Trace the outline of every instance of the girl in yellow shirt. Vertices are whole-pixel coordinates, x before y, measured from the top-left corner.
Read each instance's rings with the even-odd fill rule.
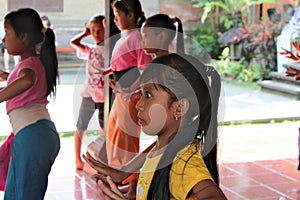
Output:
[[[214,130],[211,130],[213,119],[213,111],[211,93],[209,89],[207,76],[205,74],[206,67],[196,59],[188,55],[168,54],[170,55],[160,56],[151,62],[141,76],[141,86],[140,99],[136,105],[138,112],[138,123],[141,125],[144,132],[149,135],[156,135],[157,139],[155,145],[149,153],[139,176],[136,199],[227,199],[218,186],[218,174],[216,162],[216,148],[217,136]],[[126,197],[116,186],[109,176],[106,178],[107,184],[100,180],[98,183],[106,199],[126,199]]]

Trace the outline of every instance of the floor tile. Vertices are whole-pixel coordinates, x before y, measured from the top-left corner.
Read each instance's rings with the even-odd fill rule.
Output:
[[[220,186],[229,200],[300,200],[300,171],[297,170],[298,162],[297,132],[293,133],[290,129],[295,127],[295,125],[286,124],[276,125],[275,130],[272,130],[272,137],[270,137],[270,125],[260,125],[254,126],[250,125],[242,126],[227,126],[223,128],[220,146],[221,150],[219,160]],[[75,170],[74,153],[74,142],[73,137],[61,138],[61,150],[52,168],[49,178],[49,185],[44,199],[49,200],[101,200],[101,194],[94,180],[87,174],[81,171]],[[153,142],[153,138],[143,137],[142,148]],[[3,199],[3,192],[0,192],[0,199]],[[286,131],[291,134],[285,135],[281,133]],[[86,143],[83,146],[83,152],[85,152]],[[247,134],[244,130],[248,130]]]

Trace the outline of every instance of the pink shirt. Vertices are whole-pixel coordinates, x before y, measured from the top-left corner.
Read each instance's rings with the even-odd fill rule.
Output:
[[[130,68],[134,66],[138,66],[140,68],[138,69],[143,69],[144,65],[149,63],[152,61],[152,57],[149,55],[145,54],[141,41],[142,41],[142,37],[140,32],[137,28],[133,30],[127,31],[122,31],[121,33],[121,37],[116,43],[112,53],[111,63],[111,67],[112,71],[121,71]]]
[[[36,81],[32,87],[17,96],[10,99],[6,101],[6,107],[7,113],[15,109],[24,107],[25,106],[32,104],[46,104],[48,103],[47,96],[47,87],[45,71],[42,63],[39,57],[30,57],[22,61],[17,65],[15,67],[13,70],[10,74],[7,80],[7,84],[9,84],[18,78],[19,73],[22,69],[26,69],[26,68],[30,69],[34,71],[36,76]]]
[[[82,43],[85,47],[85,51],[77,51],[77,55],[79,58],[87,60],[86,69],[86,74],[87,78],[83,92],[80,94],[84,97],[90,97],[97,103],[103,103],[104,101],[104,79],[102,75],[103,72],[105,68],[104,67],[104,46],[96,45],[97,44],[91,45],[93,44]]]

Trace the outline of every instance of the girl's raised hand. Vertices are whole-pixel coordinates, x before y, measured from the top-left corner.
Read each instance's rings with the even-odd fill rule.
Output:
[[[88,35],[86,36],[91,35],[90,28],[88,23],[85,23],[84,25],[84,29],[85,35]]]
[[[100,189],[102,193],[102,197],[106,200],[112,200],[110,199],[117,200],[123,200],[127,199],[125,195],[120,191],[117,185],[112,181],[111,177],[108,176],[106,179],[106,183],[100,180],[97,182]]]

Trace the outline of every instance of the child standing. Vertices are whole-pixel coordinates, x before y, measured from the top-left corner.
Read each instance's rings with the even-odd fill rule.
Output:
[[[217,140],[216,135],[210,130],[212,125],[212,107],[211,92],[208,86],[208,80],[204,70],[205,66],[195,58],[185,55],[171,54],[158,57],[150,64],[146,68],[141,77],[141,97],[137,104],[138,114],[138,121],[145,133],[151,135],[156,135],[157,139],[154,147],[148,154],[139,176],[136,194],[137,199],[227,199],[218,186],[218,171],[216,163],[217,156],[215,151]],[[109,185],[106,185],[103,181],[99,181],[99,185],[107,199],[126,199],[127,197],[118,190],[109,176],[106,180]]]
[[[153,55],[153,57],[157,57],[169,54],[169,47],[176,34],[177,34],[177,52],[183,52],[184,48],[182,30],[182,25],[180,19],[176,18],[172,19],[167,15],[162,14],[158,14],[147,18],[142,27],[143,44],[146,52]],[[100,179],[104,176],[103,175],[111,177],[114,182],[119,182],[123,180],[127,177],[133,172],[139,170],[142,166],[145,160],[145,154],[149,152],[153,146],[153,144],[147,148],[140,154],[135,157],[132,161],[118,169],[113,168],[95,160],[88,154],[84,157],[87,161],[94,169],[98,171],[99,174],[93,176]],[[203,74],[207,74],[207,79],[210,79],[210,87],[212,98],[212,114],[211,121],[213,125],[210,130],[215,134],[217,134],[217,122],[218,108],[221,85],[220,77],[216,70],[212,67],[207,65],[202,65]],[[211,159],[208,157],[204,157],[204,161],[209,165],[211,163]],[[174,24],[177,20],[178,25],[177,29],[177,33]],[[216,148],[212,150],[216,152]],[[211,153],[212,156],[215,153]]]
[[[3,40],[10,55],[20,55],[21,61],[13,70],[9,75],[7,81],[7,86],[0,89],[0,102],[6,101],[6,108],[15,136],[13,142],[12,155],[8,173],[4,198],[6,200],[16,199],[20,200],[27,199],[43,199],[47,188],[49,173],[60,148],[60,140],[54,124],[51,120],[46,106],[48,102],[47,98],[49,94],[55,93],[58,74],[58,66],[57,57],[55,49],[55,37],[52,30],[44,28],[39,15],[35,10],[29,8],[25,8],[13,11],[6,15],[4,19],[5,35]]]
[[[180,19],[176,17],[172,19],[168,15],[162,14],[157,14],[147,18],[143,24],[141,29],[142,41],[143,48],[146,53],[150,55],[154,58],[163,55],[169,54],[169,47],[177,34],[177,52],[184,52],[183,35],[182,24]],[[86,155],[85,158],[90,165],[96,170],[100,173],[107,175],[111,175],[114,181],[119,182],[124,179],[124,177],[133,172],[139,170],[142,166],[144,159],[140,159],[140,156],[136,157],[134,161],[132,160],[129,165],[122,165],[122,170],[113,169],[108,166],[102,165],[100,167],[101,163],[95,164],[95,161],[88,153],[86,158]],[[178,25],[177,28],[174,24],[176,21]],[[148,148],[142,153],[144,154],[149,148]],[[138,164],[136,160],[140,160]]]
[[[140,32],[137,28],[140,28],[145,19],[139,0],[115,0],[112,4],[113,12],[115,17],[114,21],[116,25],[121,32],[121,38],[116,43],[112,53],[110,69],[105,74],[113,74],[116,85],[121,84],[121,87],[129,87],[135,81],[131,78],[123,78],[127,75],[126,72],[133,70],[137,67],[141,70],[143,65],[149,63],[152,59],[150,55],[146,55],[142,47],[141,42],[142,38]],[[137,154],[139,153],[139,142],[141,129],[132,116],[136,116],[135,100],[133,99],[125,101],[120,93],[116,93],[115,98],[109,116],[108,127],[106,137],[106,145],[108,164],[115,167],[119,167],[125,164]],[[135,188],[137,177],[137,175],[133,175],[122,183],[130,183],[130,188]],[[138,76],[139,76],[139,73],[133,73]]]
[[[98,109],[98,118],[100,127],[100,131],[99,133],[103,135],[103,128],[104,92],[104,80],[102,76],[104,69],[104,31],[103,22],[105,18],[102,14],[96,14],[89,19],[89,24],[85,24],[84,30],[85,31],[75,36],[70,42],[70,45],[77,50],[78,57],[87,60],[86,72],[87,80],[85,87],[82,93],[82,100],[79,112],[79,116],[76,124],[77,129],[74,136],[75,144],[75,150],[76,168],[82,170],[84,166],[84,163],[81,158],[81,151],[82,139],[86,130],[87,130],[88,124],[96,109]],[[82,39],[90,35],[92,36],[96,44],[90,44],[81,42]]]
[[[143,38],[142,42],[145,52],[155,57],[168,54],[170,45],[174,39],[177,34],[176,49],[176,53],[183,53],[184,49],[183,34],[182,23],[180,19],[176,17],[172,18],[165,14],[156,14],[146,19],[141,29],[142,37]],[[174,24],[176,21],[178,25],[177,28]]]

